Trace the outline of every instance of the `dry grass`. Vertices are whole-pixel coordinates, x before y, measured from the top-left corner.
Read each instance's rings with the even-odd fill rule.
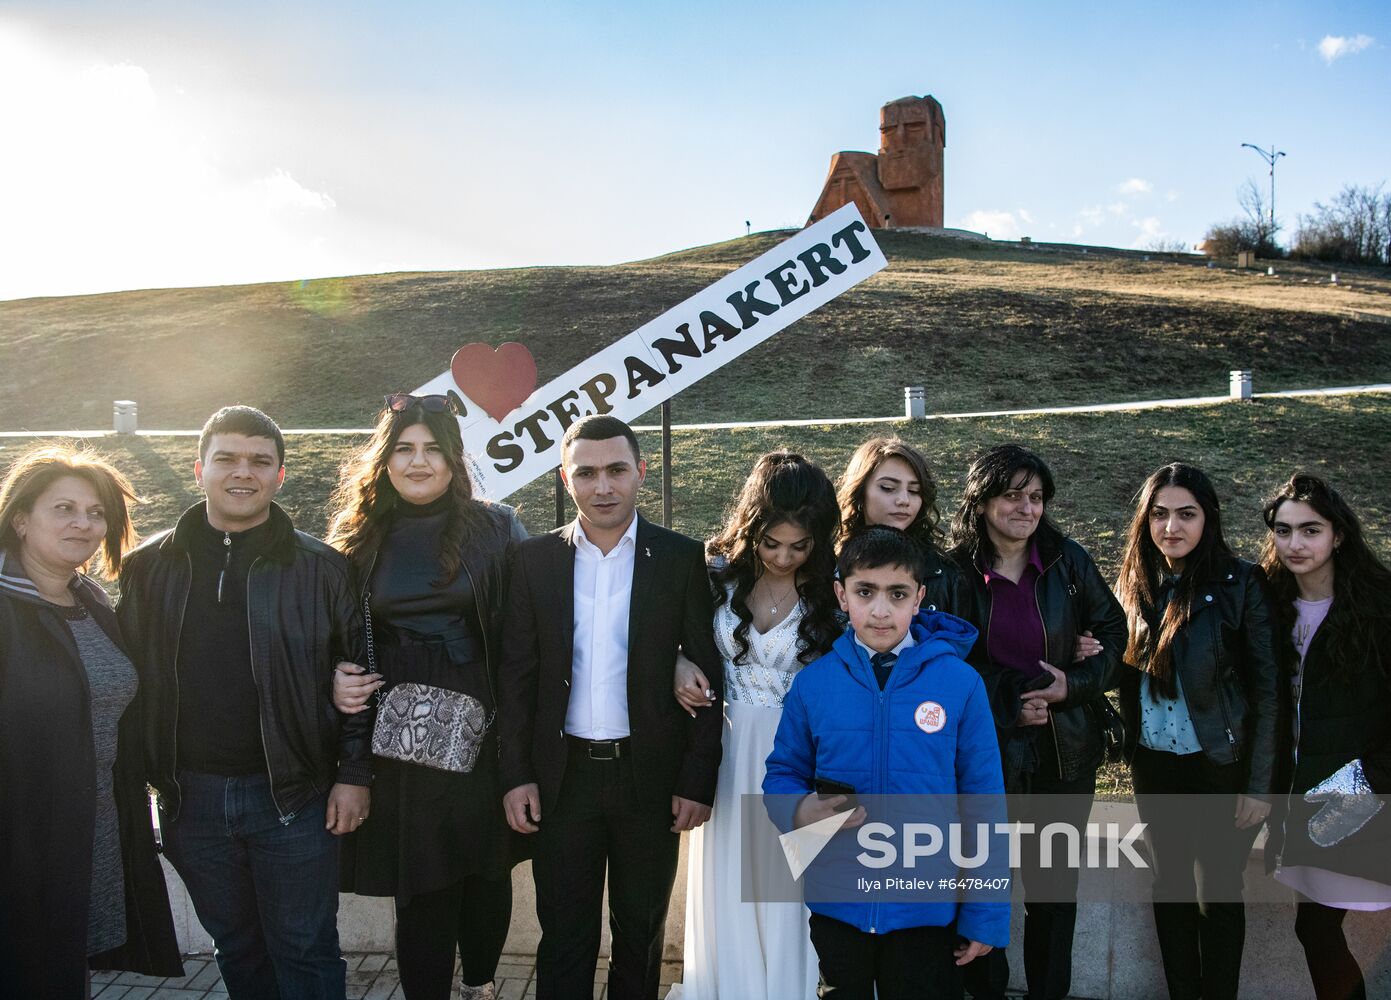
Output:
[[[981,243],[892,231],[880,237],[891,266],[675,400],[678,422],[889,415],[902,412],[902,386],[924,384],[933,411],[945,412],[1222,393],[1230,368],[1254,368],[1258,390],[1391,380],[1391,277],[1385,268],[1340,272],[1339,286],[1328,284],[1328,269],[1281,262],[1275,279],[1179,257],[1049,246]],[[463,342],[520,340],[534,353],[544,382],[785,238],[774,232],[621,266],[384,275],[209,289],[164,290],[0,303],[0,430],[109,426],[111,399],[137,399],[143,427],[195,428],[215,405],[238,401],[261,406],[288,426],[362,426],[382,393],[419,384],[442,370]]]

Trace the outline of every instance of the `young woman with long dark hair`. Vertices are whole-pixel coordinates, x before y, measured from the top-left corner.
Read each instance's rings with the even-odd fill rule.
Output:
[[[881,525],[899,529],[920,545],[926,557],[924,610],[952,612],[958,577],[957,568],[942,550],[946,541],[937,500],[937,484],[925,457],[918,449],[897,437],[874,437],[861,444],[850,458],[838,483],[837,498],[840,509],[840,541],[868,526]]]
[[[961,568],[961,585],[952,610],[980,632],[968,660],[982,674],[995,716],[1007,793],[1028,793],[1027,804],[1010,819],[1033,824],[1036,832],[1058,822],[1084,831],[1095,791],[1097,770],[1104,756],[1105,692],[1113,683],[1125,637],[1124,615],[1088,552],[1053,524],[1046,511],[1056,492],[1051,469],[1036,453],[1010,443],[991,449],[970,465],[960,505],[953,519],[951,559]],[[1069,993],[1078,872],[1070,867],[1042,865],[1040,837],[1035,833],[1021,838],[1020,871],[1025,888],[1024,960],[1030,997],[1058,1000]],[[1002,997],[1010,975],[1004,949],[997,949],[966,968],[967,987],[977,1000]]]
[[[1296,473],[1265,506],[1266,539],[1261,564],[1269,576],[1289,684],[1293,723],[1276,798],[1267,857],[1278,857],[1275,878],[1298,892],[1295,926],[1319,1000],[1364,1000],[1367,991],[1360,967],[1348,948],[1342,925],[1349,910],[1369,911],[1391,908],[1391,814],[1380,797],[1391,790],[1391,572],[1368,547],[1359,519],[1339,493],[1318,477]]]
[[[707,559],[716,591],[715,640],[724,661],[724,744],[712,820],[690,834],[684,980],[679,996],[686,1000],[747,1000],[760,997],[813,996],[817,985],[817,965],[801,903],[743,903],[740,859],[744,796],[759,794],[788,689],[801,667],[826,652],[840,633],[832,585],[838,512],[832,485],[820,468],[799,455],[780,450],[758,459],[727,517],[724,529],[707,542]],[[677,664],[677,695],[689,711],[707,710],[704,676],[684,659]]]
[[[1130,633],[1120,687],[1137,804],[1153,866],[1153,905],[1158,939],[1170,997],[1221,1000],[1237,996],[1245,927],[1243,872],[1258,829],[1269,813],[1277,750],[1279,670],[1264,572],[1258,566],[1236,557],[1223,537],[1219,499],[1207,475],[1189,464],[1173,463],[1156,470],[1140,488],[1121,566],[1118,595],[1129,619]]]
[[[380,677],[337,673],[334,701],[342,711],[361,710],[367,694],[379,686],[388,699],[394,685],[412,683],[464,694],[481,703],[485,719],[495,711],[493,692],[498,623],[509,553],[526,534],[511,508],[474,498],[458,423],[445,396],[390,395],[369,441],[343,469],[328,541],[347,556],[370,619]],[[410,1000],[450,997],[457,951],[461,959],[462,997],[491,998],[494,973],[508,929],[511,910],[511,851],[497,778],[496,733],[489,726],[472,769],[467,772],[376,756],[371,815],[343,844],[343,890],[366,895],[395,897],[397,958],[403,990]]]

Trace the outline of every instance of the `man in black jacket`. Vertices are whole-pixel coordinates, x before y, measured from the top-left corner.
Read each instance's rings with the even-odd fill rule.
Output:
[[[538,951],[538,1000],[561,1000],[592,996],[606,871],[613,933],[608,995],[615,1000],[650,1000],[657,992],[666,915],[676,868],[680,833],[701,825],[710,815],[721,754],[721,711],[688,716],[672,696],[673,674],[678,647],[704,671],[715,691],[723,691],[721,663],[713,639],[713,601],[700,543],[646,522],[634,510],[645,469],[632,428],[611,416],[590,416],[570,426],[562,443],[562,473],[580,516],[562,529],[523,541],[513,561],[498,688],[501,776],[509,825],[535,837],[534,880],[542,936]]]
[[[345,559],[323,543],[294,529],[287,515],[272,501],[285,475],[283,436],[273,420],[254,408],[237,406],[218,410],[203,427],[194,474],[207,500],[187,510],[174,529],[152,537],[124,560],[120,577],[122,629],[141,678],[148,778],[159,793],[165,852],[183,879],[200,920],[214,940],[224,981],[232,998],[343,998],[346,978],[337,937],[338,836],[356,828],[367,815],[370,736],[367,716],[340,717],[331,706],[330,687],[336,661],[355,658],[361,644]]]

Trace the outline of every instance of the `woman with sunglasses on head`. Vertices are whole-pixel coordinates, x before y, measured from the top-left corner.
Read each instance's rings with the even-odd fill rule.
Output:
[[[845,539],[866,526],[879,525],[896,528],[904,532],[921,546],[926,556],[927,575],[923,582],[926,590],[922,605],[924,610],[951,612],[958,576],[957,568],[941,550],[945,537],[940,525],[941,516],[937,503],[937,485],[926,460],[920,451],[898,437],[874,437],[864,442],[852,455],[838,483],[837,498],[840,510],[840,539]]]
[[[1267,535],[1261,563],[1270,578],[1275,618],[1294,707],[1288,753],[1284,754],[1266,858],[1279,858],[1274,878],[1298,892],[1295,926],[1319,1000],[1364,1000],[1367,994],[1361,969],[1348,948],[1342,926],[1348,910],[1370,911],[1391,908],[1391,814],[1381,798],[1391,790],[1391,573],[1366,544],[1359,519],[1338,492],[1317,477],[1298,473],[1264,507]]]
[[[1156,470],[1141,487],[1127,536],[1118,589],[1131,629],[1120,686],[1136,800],[1151,857],[1155,924],[1170,997],[1215,999],[1236,998],[1244,940],[1243,874],[1257,831],[1269,813],[1277,749],[1279,668],[1264,573],[1258,566],[1236,557],[1223,538],[1219,500],[1208,477],[1192,465],[1173,463]]]
[[[1085,548],[1063,534],[1045,513],[1055,491],[1053,473],[1039,455],[1011,443],[991,449],[970,465],[960,505],[953,519],[951,557],[961,568],[961,584],[952,611],[977,627],[980,635],[967,659],[983,676],[995,715],[1007,792],[1021,795],[1011,821],[1033,823],[1035,831],[1060,822],[1084,831],[1094,795],[1097,770],[1105,755],[1104,740],[1109,711],[1104,692],[1113,686],[1125,637],[1124,614]],[[1078,871],[1070,866],[1043,866],[1038,832],[1021,837],[1020,874],[1025,890],[1024,964],[1029,997],[1057,1000],[1070,992]],[[1010,976],[1004,948],[967,967],[967,989],[978,999],[1002,997]]]
[[[389,395],[371,438],[343,468],[328,541],[349,557],[369,625],[377,674],[335,675],[335,705],[343,712],[361,711],[375,700],[373,812],[359,830],[343,840],[344,891],[395,898],[397,958],[402,988],[408,1000],[447,1000],[451,994],[456,949],[461,959],[462,998],[489,998],[511,913],[510,842],[496,775],[496,735],[491,726],[498,619],[509,553],[526,534],[512,508],[475,499],[454,407],[446,396]],[[437,759],[409,741],[409,726],[396,733],[384,726],[418,689],[407,685],[424,685],[448,707],[440,718],[464,720],[474,760]],[[384,755],[384,740],[398,757],[403,747],[420,751],[413,761]]]
[[[712,819],[691,834],[689,848],[684,983],[671,994],[684,1000],[749,1000],[814,996],[819,975],[802,903],[743,902],[740,856],[745,795],[760,795],[765,767],[782,713],[782,703],[799,669],[827,651],[840,632],[832,583],[838,510],[832,485],[820,468],[799,455],[781,450],[759,458],[731,509],[724,529],[707,543],[707,558],[716,592],[715,637],[725,668],[723,752]],[[710,710],[703,674],[683,657],[678,660],[676,694],[687,711]]]
[[[126,477],[92,453],[64,445],[35,448],[16,460],[0,485],[0,993],[13,997],[76,1000],[90,996],[89,969],[116,969],[163,976],[183,975],[162,871],[151,826],[141,734],[141,704],[137,672],[123,650],[121,634],[104,589],[84,572],[100,551],[99,568],[112,580],[135,536],[126,505],[135,495]]]

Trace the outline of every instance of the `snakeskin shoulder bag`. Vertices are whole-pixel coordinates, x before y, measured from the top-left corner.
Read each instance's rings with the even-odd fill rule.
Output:
[[[378,756],[456,773],[469,773],[475,767],[485,735],[492,721],[479,700],[465,693],[437,686],[407,682],[393,685],[379,701],[372,739],[372,752]],[[364,593],[363,610],[370,672],[377,673],[369,594]]]

